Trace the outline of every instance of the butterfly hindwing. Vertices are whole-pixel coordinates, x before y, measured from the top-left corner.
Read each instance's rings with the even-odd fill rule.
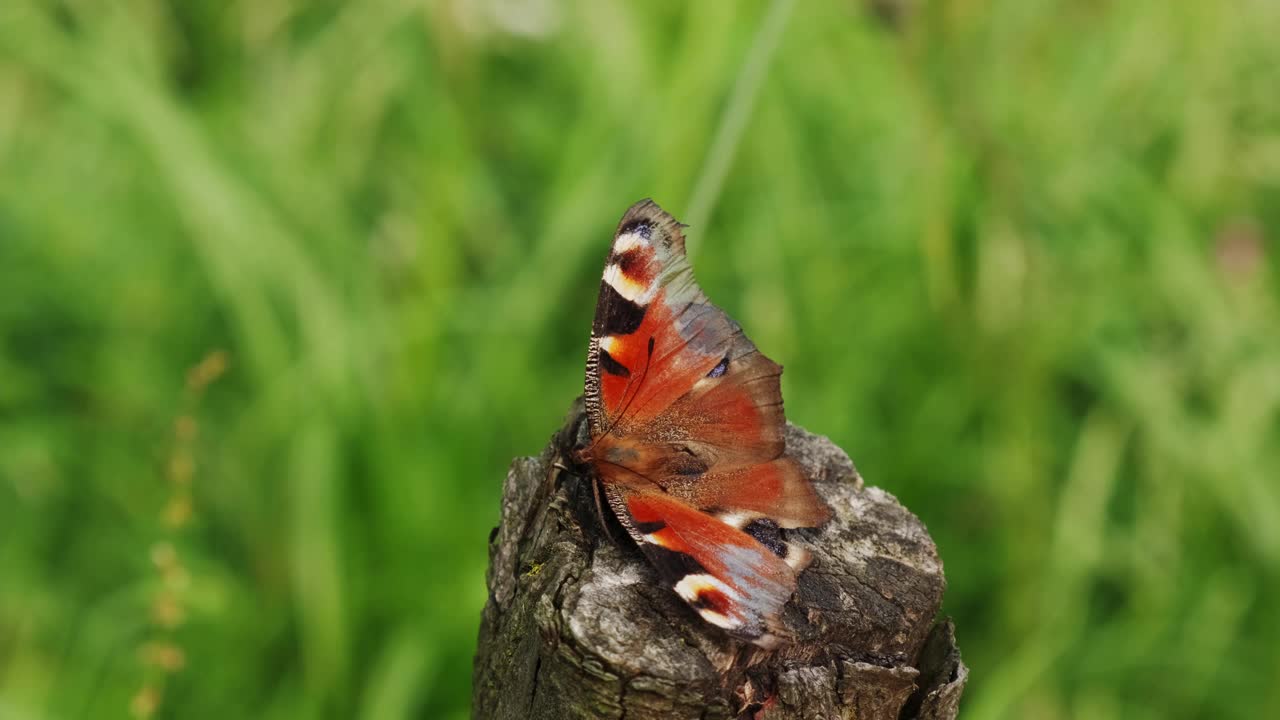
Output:
[[[666,583],[707,622],[766,647],[773,647],[784,637],[776,622],[777,614],[795,590],[797,569],[808,561],[807,552],[773,537],[772,548],[751,535],[711,515],[698,511],[665,493],[632,492],[615,485],[607,489],[610,505]]]
[[[778,638],[770,629],[794,588],[797,574],[807,562],[807,555],[781,540],[780,529],[820,526],[830,514],[794,461],[785,455],[785,419],[780,388],[781,367],[762,354],[728,315],[710,302],[697,285],[686,257],[682,225],[650,200],[631,207],[619,223],[603,275],[587,363],[585,402],[592,443],[584,454],[605,487],[612,509],[673,588],[710,622],[764,646]]]

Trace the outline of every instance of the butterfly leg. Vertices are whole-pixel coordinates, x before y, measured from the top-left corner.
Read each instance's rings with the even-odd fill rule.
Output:
[[[617,542],[617,540],[613,535],[604,512],[601,499],[602,491],[601,486],[602,480],[597,477],[593,477],[592,481],[593,493],[596,511],[596,517],[604,534],[612,542]]]

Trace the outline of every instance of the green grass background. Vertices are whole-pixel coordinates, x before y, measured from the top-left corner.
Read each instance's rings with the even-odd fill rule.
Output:
[[[508,460],[540,451],[580,388],[590,319],[612,227],[630,202],[650,195],[691,225],[690,252],[702,286],[781,364],[789,418],[845,446],[868,480],[896,494],[928,524],[947,566],[947,602],[972,672],[964,718],[1261,718],[1280,708],[1280,498],[1280,3],[1146,0],[963,0],[914,3],[895,31],[855,1],[634,3],[611,0],[292,1],[288,0],[4,0],[0,5],[0,718],[224,717],[466,718],[489,532]],[[190,388],[188,370],[219,349],[230,367],[201,393]],[[185,502],[190,471],[191,519],[164,517]]]

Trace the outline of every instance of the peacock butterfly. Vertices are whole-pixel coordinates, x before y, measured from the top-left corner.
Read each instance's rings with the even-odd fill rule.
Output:
[[[575,451],[575,464],[588,468],[616,518],[658,571],[659,577],[708,622],[741,639],[769,649],[787,639],[778,619],[810,557],[808,550],[785,539],[784,529],[822,526],[830,514],[795,461],[786,454],[779,365],[763,355],[729,316],[709,301],[697,284],[686,255],[682,225],[650,199],[628,208],[617,227],[601,282],[587,359],[584,402],[589,434]]]

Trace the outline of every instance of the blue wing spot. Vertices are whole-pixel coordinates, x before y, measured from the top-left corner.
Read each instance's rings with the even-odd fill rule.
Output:
[[[729,360],[727,356],[726,356],[708,373],[706,377],[711,378],[718,378],[724,375],[727,371]]]

